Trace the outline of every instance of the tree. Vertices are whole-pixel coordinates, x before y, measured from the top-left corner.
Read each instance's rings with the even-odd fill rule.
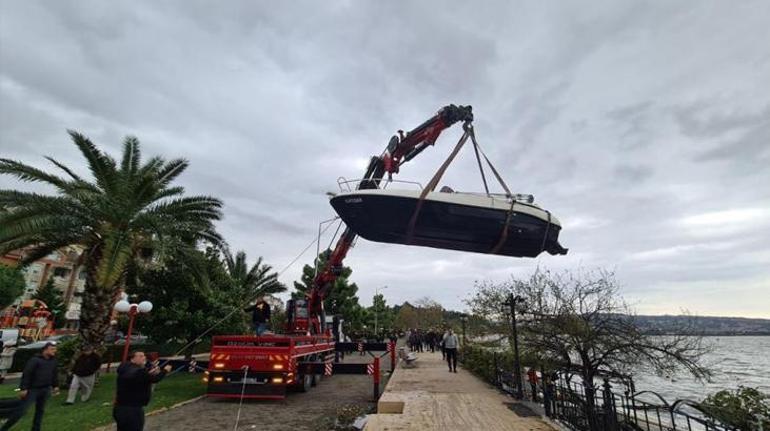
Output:
[[[254,265],[249,268],[246,259],[246,255],[244,251],[238,251],[234,257],[229,250],[225,249],[224,254],[224,261],[227,272],[237,289],[239,289],[241,298],[246,301],[255,299],[261,296],[269,295],[286,291],[287,287],[278,281],[278,273],[272,272],[272,266],[262,263],[262,257],[258,258]]]
[[[365,311],[359,303],[359,299],[356,294],[358,290],[356,283],[350,283],[349,278],[352,273],[352,269],[348,266],[344,266],[341,271],[328,295],[324,300],[324,310],[327,315],[342,315],[351,330],[360,330],[365,322],[364,318]],[[293,299],[304,299],[312,288],[315,276],[315,267],[310,265],[304,265],[300,282],[294,282],[295,291],[291,293]],[[319,269],[323,268],[331,252],[329,249],[319,255],[317,264]]]
[[[33,295],[33,299],[37,299],[44,302],[54,317],[54,328],[62,328],[66,323],[65,313],[66,311],[62,293],[56,288],[52,277],[49,277],[45,284]]]
[[[396,317],[391,307],[388,308],[384,295],[380,293],[373,297],[373,305],[368,308],[367,319],[366,321],[368,326],[374,329],[377,325],[379,334],[380,333],[391,331]]]
[[[592,428],[596,429],[594,406],[595,379],[601,377],[619,377],[631,375],[634,371],[645,368],[662,373],[671,374],[678,371],[685,371],[699,379],[707,378],[711,372],[700,364],[700,359],[708,350],[701,337],[686,328],[681,328],[678,336],[656,337],[642,333],[636,324],[631,310],[619,294],[619,286],[613,273],[607,271],[554,273],[538,270],[528,279],[511,279],[509,283],[498,284],[488,283],[478,284],[475,296],[467,301],[474,313],[501,321],[509,321],[502,303],[512,294],[523,298],[525,306],[518,310],[522,345],[541,362],[571,375],[580,375],[587,399],[586,413]]]
[[[136,267],[137,274],[128,280],[127,293],[139,300],[148,300],[154,304],[152,312],[141,316],[136,321],[137,329],[157,343],[179,342],[190,343],[214,325],[217,325],[206,337],[218,334],[242,334],[247,330],[246,315],[240,311],[244,300],[240,293],[242,288],[233,282],[226,270],[218,252],[212,248],[205,252],[197,250],[169,257],[165,264],[152,267]],[[188,356],[192,354],[192,349],[184,352]]]
[[[109,327],[112,307],[123,284],[129,263],[140,258],[160,260],[174,247],[193,247],[201,240],[220,246],[224,242],[214,229],[213,222],[221,217],[221,200],[206,196],[183,197],[184,189],[171,184],[189,165],[183,158],[168,161],[156,156],[142,164],[139,143],[135,137],[125,137],[120,163],[96,147],[87,137],[70,130],[71,138],[86,160],[92,179],[82,178],[69,168],[52,158],[47,159],[63,172],[63,177],[14,160],[0,159],[0,173],[14,176],[22,181],[44,183],[56,189],[56,195],[49,195],[11,190],[0,190],[0,254],[30,246],[32,251],[25,255],[23,263],[32,262],[64,246],[79,244],[85,248],[84,261],[86,276],[80,320],[80,333],[86,343],[101,347]]]
[[[417,309],[412,305],[408,302],[406,302],[400,306],[396,315],[395,325],[401,330],[405,330],[419,327],[419,319]]]
[[[25,279],[20,269],[16,267],[11,267],[0,264],[0,309],[4,309],[10,305],[23,294],[25,287]]]
[[[708,415],[740,430],[755,431],[770,429],[770,395],[763,393],[755,388],[741,386],[736,390],[723,390],[710,395],[699,404],[699,408]]]
[[[443,326],[444,309],[442,305],[436,301],[428,297],[423,297],[416,301],[419,326],[422,329],[439,328]]]

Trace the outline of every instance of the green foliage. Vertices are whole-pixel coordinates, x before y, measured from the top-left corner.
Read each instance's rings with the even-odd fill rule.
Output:
[[[0,264],[0,309],[4,309],[10,305],[19,297],[23,294],[25,287],[25,281],[20,268],[7,266]]]
[[[145,315],[139,315],[136,320],[136,328],[156,342],[165,343],[175,341],[189,343],[235,309],[228,319],[218,325],[207,337],[218,334],[241,334],[247,331],[245,314],[239,310],[244,304],[241,287],[228,274],[218,253],[213,249],[209,249],[205,252],[196,250],[169,257],[164,265],[155,267],[137,268],[137,273],[128,280],[127,293],[139,300],[148,300],[153,303],[153,310]]]
[[[346,322],[349,330],[361,330],[366,323],[365,317],[365,311],[359,303],[359,299],[357,296],[358,286],[354,283],[350,283],[349,278],[353,272],[350,267],[344,266],[341,273],[337,278],[333,287],[324,301],[324,310],[327,315],[334,315],[338,314],[342,315]],[[307,294],[312,288],[315,274],[315,267],[311,265],[304,265],[300,282],[294,282],[294,286],[295,290],[292,294],[292,298],[297,299],[305,298]],[[331,251],[327,250],[318,256],[318,266],[319,270],[324,267]]]
[[[55,287],[53,277],[49,277],[45,284],[33,295],[33,299],[37,299],[45,303],[49,310],[54,315],[54,324],[55,328],[62,328],[66,323],[65,313],[66,311],[63,299],[63,294]]]
[[[86,248],[84,263],[87,273],[80,323],[80,333],[90,344],[101,345],[109,325],[111,302],[122,283],[129,263],[154,253],[156,260],[161,260],[166,251],[179,247],[193,247],[199,240],[221,245],[223,241],[212,224],[221,217],[221,200],[206,196],[183,197],[184,188],[172,186],[172,182],[188,167],[188,161],[181,159],[168,161],[156,156],[142,163],[139,142],[134,136],[125,138],[120,162],[103,152],[86,137],[70,130],[70,138],[86,160],[92,178],[84,178],[54,159],[47,159],[63,172],[54,174],[14,160],[0,159],[0,174],[12,175],[21,181],[42,183],[54,187],[57,194],[49,195],[13,190],[0,190],[0,254],[24,247],[32,247],[25,257],[25,263],[37,260],[64,246],[78,244]]]
[[[287,287],[278,281],[278,277],[277,273],[273,272],[271,266],[263,263],[262,256],[258,258],[254,265],[249,267],[246,261],[246,254],[242,251],[237,252],[234,257],[229,250],[225,250],[224,255],[224,263],[228,274],[234,283],[236,288],[240,290],[240,296],[246,301],[255,299],[260,296],[269,295],[286,291]]]
[[[770,429],[770,395],[761,392],[755,388],[740,386],[735,390],[723,390],[710,395],[699,404],[700,408],[710,416],[738,429],[747,431],[764,430]]]
[[[91,430],[114,423],[112,416],[112,408],[115,395],[115,387],[116,373],[101,374],[89,401],[85,403],[78,401],[75,406],[62,405],[63,398],[66,394],[66,388],[62,388],[62,394],[48,401],[43,419],[42,429],[61,431],[74,431]],[[164,379],[156,385],[153,391],[150,403],[146,408],[147,413],[172,406],[180,402],[197,397],[205,393],[205,386],[201,381],[201,374],[178,373]],[[30,429],[34,415],[30,411],[12,428],[15,430],[25,430]],[[6,384],[0,386],[0,398],[14,398],[18,396],[14,390],[18,385]]]
[[[373,305],[367,308],[366,318],[367,326],[374,330],[375,322],[379,333],[383,333],[390,332],[393,328],[396,316],[392,308],[387,306],[387,304],[383,294],[378,294],[373,297]]]

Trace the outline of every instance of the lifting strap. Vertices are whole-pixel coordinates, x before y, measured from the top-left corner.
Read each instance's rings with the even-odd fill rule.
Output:
[[[497,254],[507,240],[508,233],[508,229],[513,213],[514,206],[516,201],[513,197],[510,197],[511,201],[510,207],[507,213],[506,220],[502,230],[500,238],[497,243],[490,252],[490,254]]]
[[[475,137],[475,134],[472,127],[470,129],[470,136],[474,145],[478,150],[484,158],[498,181],[509,197],[513,197],[512,193],[494,166],[478,144]]]
[[[472,125],[468,125],[464,126],[465,132],[457,143],[455,147],[448,157],[437,171],[421,193],[414,213],[409,223],[407,231],[407,239],[406,244],[411,244],[415,226],[424,201],[428,193],[434,191],[441,178],[467,140],[472,134]]]

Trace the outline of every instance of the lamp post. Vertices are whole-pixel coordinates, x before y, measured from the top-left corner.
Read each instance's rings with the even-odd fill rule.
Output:
[[[117,302],[114,307],[115,310],[120,313],[128,313],[129,317],[129,324],[121,362],[126,362],[130,345],[130,338],[132,334],[132,331],[135,318],[138,313],[149,313],[152,309],[153,306],[151,302],[147,301],[143,301],[137,304],[135,303],[130,303],[124,298]]]
[[[375,337],[379,336],[378,335],[378,311],[376,307],[374,301],[376,301],[376,298],[379,294],[379,290],[382,289],[387,289],[388,287],[389,286],[384,286],[381,288],[377,287],[376,289],[375,287],[375,296],[373,300],[373,306],[375,314]]]
[[[504,304],[510,307],[512,326],[512,333],[514,344],[514,377],[516,381],[516,397],[519,399],[523,399],[523,393],[520,360],[518,345],[518,341],[516,319],[516,304],[525,302],[522,297],[511,294],[508,299]]]

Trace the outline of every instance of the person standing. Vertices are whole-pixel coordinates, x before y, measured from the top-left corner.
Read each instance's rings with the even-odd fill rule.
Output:
[[[457,364],[457,354],[458,340],[451,327],[444,336],[442,342],[443,343],[447,361],[449,366],[449,372],[457,372],[456,368]]]
[[[23,401],[18,408],[8,419],[0,430],[7,431],[23,417],[30,404],[35,404],[35,413],[32,427],[32,431],[40,431],[46,403],[51,394],[58,395],[59,391],[58,384],[56,353],[57,348],[55,342],[48,342],[44,346],[40,354],[33,357],[26,363],[19,388],[19,396]]]
[[[70,405],[74,404],[78,391],[81,390],[81,400],[84,402],[88,401],[93,390],[96,373],[101,368],[101,358],[90,345],[85,345],[81,353],[76,360],[72,370],[73,376],[70,386],[65,404]]]
[[[271,309],[269,304],[264,299],[264,297],[259,297],[254,305],[251,306],[244,309],[245,312],[252,312],[252,322],[257,336],[262,335],[268,328],[271,316]]]
[[[533,366],[527,371],[528,380],[530,384],[532,392],[532,401],[538,402],[538,392],[537,390],[538,380],[537,372]]]
[[[120,365],[117,371],[117,381],[116,396],[113,411],[113,417],[116,422],[118,431],[142,431],[144,426],[144,407],[149,403],[152,391],[152,385],[158,382],[172,369],[171,365],[166,365],[162,370],[155,361],[149,369],[146,367],[147,361],[145,353],[141,351],[133,351],[129,356],[129,361]]]

